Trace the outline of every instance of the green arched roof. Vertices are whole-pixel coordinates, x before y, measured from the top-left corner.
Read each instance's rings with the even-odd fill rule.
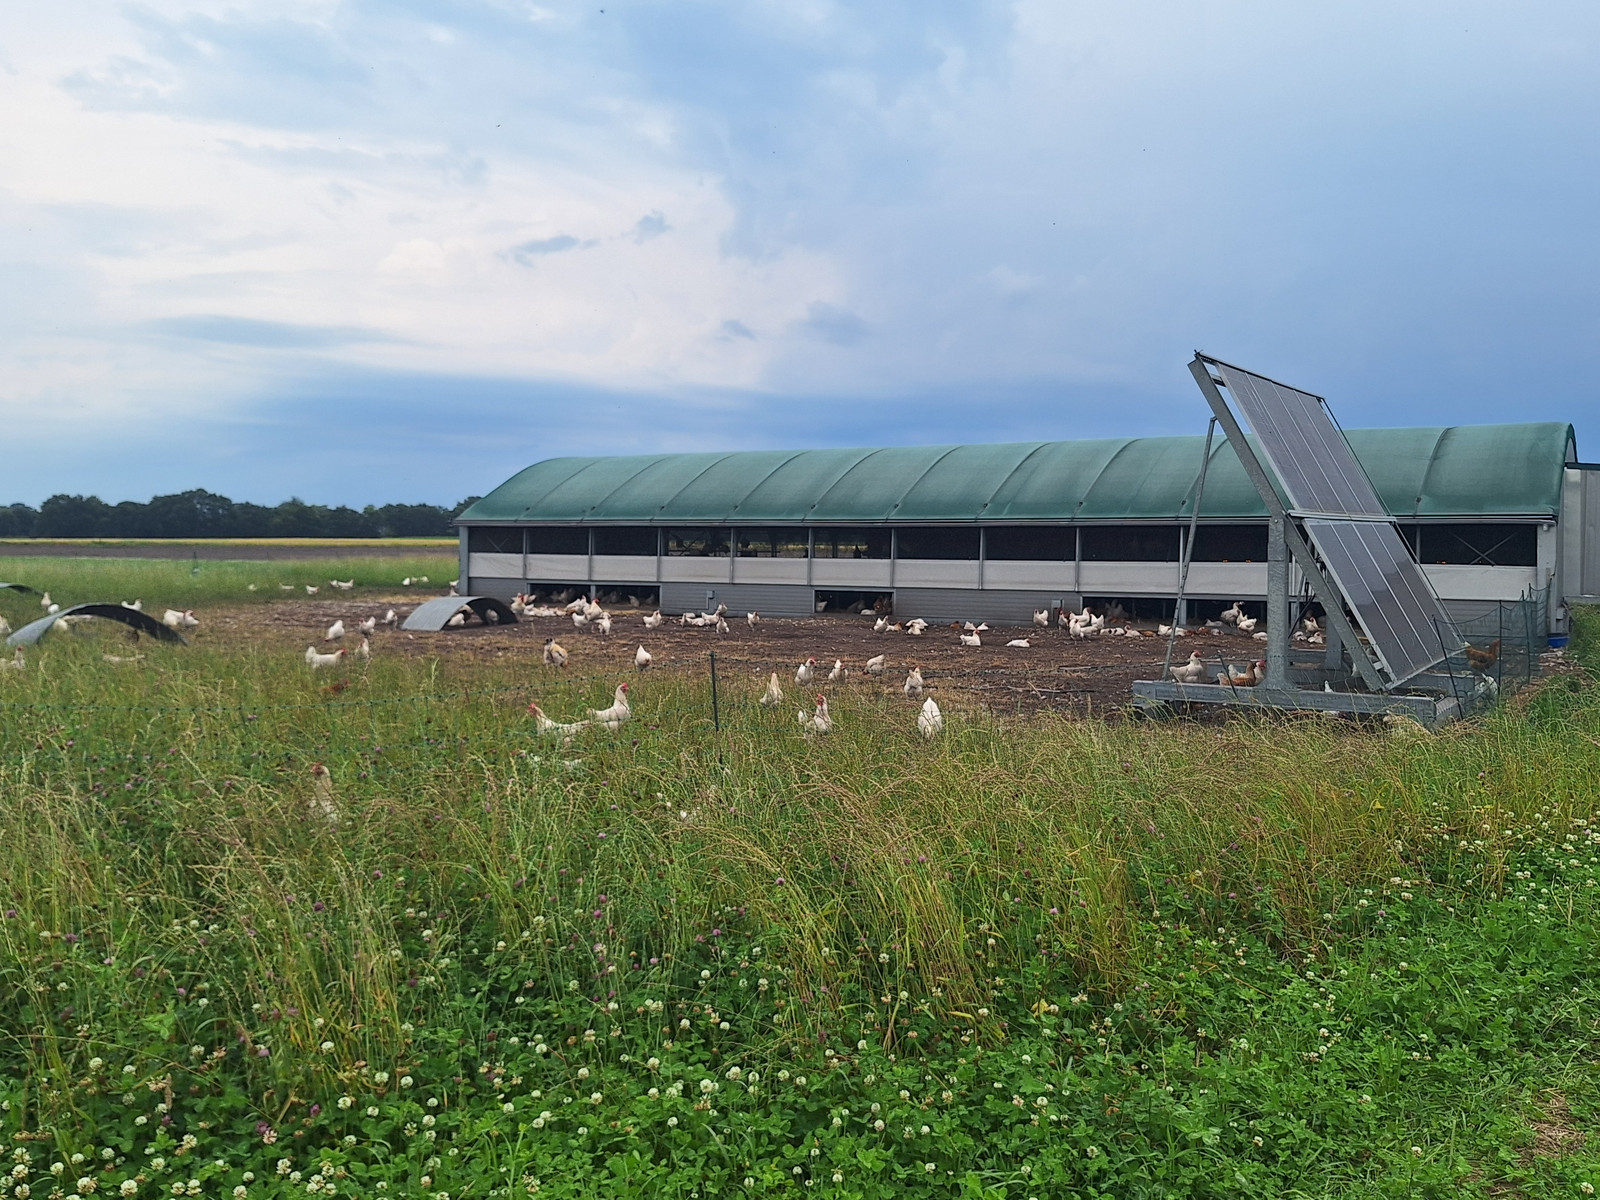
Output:
[[[1159,520],[1188,516],[1204,441],[1198,436],[1054,442],[554,458],[531,465],[462,513],[461,523],[696,523],[1007,522],[1034,520]],[[1347,431],[1348,440],[1392,514],[1401,517],[1555,516],[1558,512],[1563,466],[1576,458],[1574,429],[1562,423],[1517,424]],[[1201,516],[1215,519],[1264,517],[1265,509],[1225,438],[1217,437],[1208,474]]]

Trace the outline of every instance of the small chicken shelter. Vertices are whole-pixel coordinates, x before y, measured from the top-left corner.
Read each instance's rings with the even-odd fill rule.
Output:
[[[1170,617],[1204,446],[1201,436],[1001,444],[552,458],[530,465],[460,516],[462,580],[478,595],[568,591],[633,596],[673,614],[725,603],[733,610],[797,616],[886,597],[904,615],[1025,622],[1033,611],[1109,599]],[[1554,598],[1600,593],[1600,531],[1581,514],[1600,505],[1600,475],[1577,461],[1574,428],[1562,422],[1348,431],[1348,441],[1441,597],[1460,613],[1550,587]],[[1220,438],[1212,451],[1187,586],[1186,621],[1240,599],[1265,599],[1267,511],[1230,446]],[[1552,624],[1563,628],[1565,608],[1551,603]]]

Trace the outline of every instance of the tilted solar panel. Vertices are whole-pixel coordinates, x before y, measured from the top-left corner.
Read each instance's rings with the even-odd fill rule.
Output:
[[[1306,519],[1304,529],[1378,657],[1380,666],[1397,684],[1431,668],[1461,648],[1456,630],[1395,526],[1385,522]]]
[[[1390,517],[1361,466],[1318,397],[1239,368],[1208,359],[1250,424],[1270,465],[1288,496],[1290,509],[1298,514],[1340,515],[1385,518]]]

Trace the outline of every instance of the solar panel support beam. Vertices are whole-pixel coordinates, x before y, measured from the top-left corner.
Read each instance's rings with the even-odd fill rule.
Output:
[[[1204,360],[1198,353],[1189,365],[1192,374],[1235,451],[1239,462],[1258,491],[1269,514],[1269,539],[1274,530],[1280,530],[1284,547],[1300,567],[1324,609],[1330,632],[1337,632],[1342,645],[1349,648],[1352,667],[1371,691],[1387,691],[1389,686],[1363,651],[1355,629],[1345,613],[1343,598],[1319,566],[1310,547],[1290,519],[1269,476],[1247,440],[1243,430]],[[1269,647],[1267,691],[1288,688],[1284,667],[1287,661],[1288,563],[1271,561],[1272,547],[1269,541]],[[1279,660],[1278,678],[1272,676],[1273,657]],[[1275,642],[1283,647],[1277,656],[1273,653]],[[1281,611],[1276,607],[1281,595]]]

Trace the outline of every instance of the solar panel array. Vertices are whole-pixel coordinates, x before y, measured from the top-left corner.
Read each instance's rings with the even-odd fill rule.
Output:
[[[1389,523],[1306,519],[1305,530],[1377,654],[1380,667],[1398,683],[1434,666],[1459,646],[1454,626],[1408,549],[1397,528]]]
[[[1212,361],[1220,376],[1251,426],[1270,465],[1288,496],[1290,509],[1298,514],[1361,516],[1389,519],[1388,513],[1355,456],[1318,397],[1233,366]]]
[[[1199,356],[1225,386],[1255,434],[1266,463],[1287,495],[1290,513],[1302,518],[1306,533],[1394,687],[1436,665],[1461,648],[1459,635],[1367,476],[1319,397],[1222,362]]]

